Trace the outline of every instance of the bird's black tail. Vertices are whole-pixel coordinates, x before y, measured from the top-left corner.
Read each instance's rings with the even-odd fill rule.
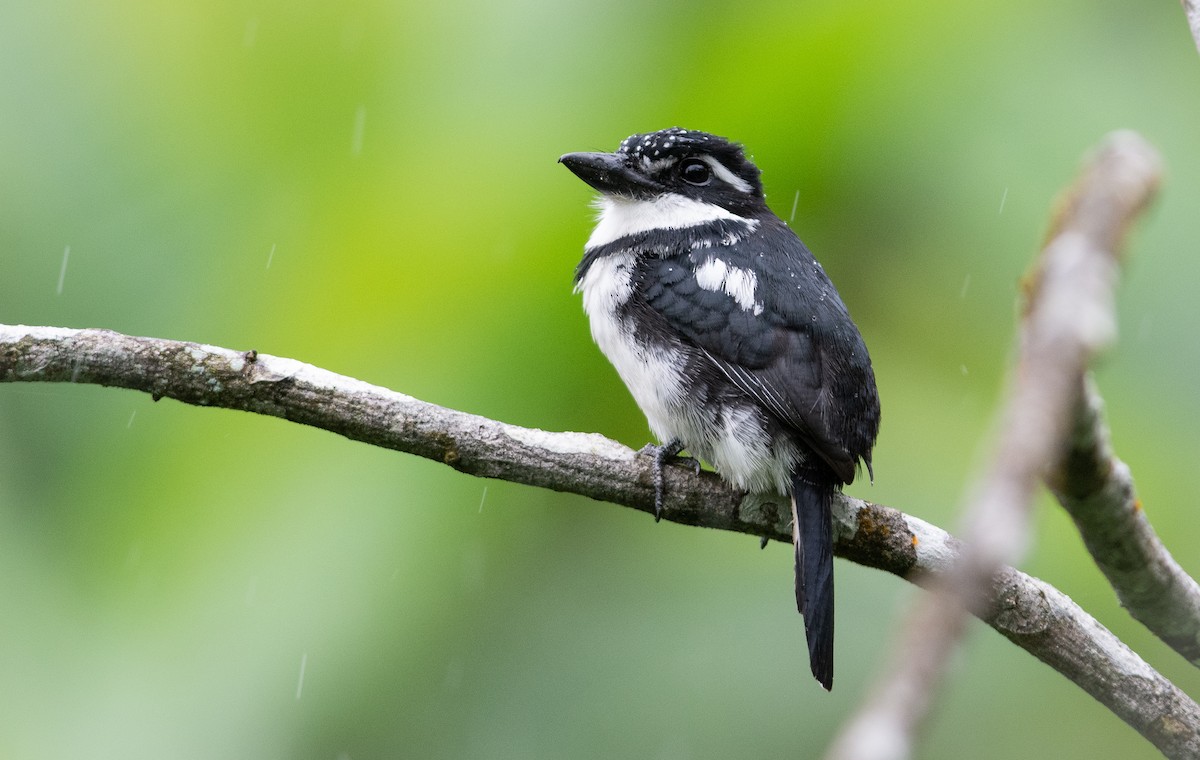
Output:
[[[831,690],[833,677],[834,623],[834,599],[831,504],[834,487],[819,477],[812,477],[810,473],[798,471],[792,477],[793,535],[796,559],[796,598],[799,611],[803,615],[812,673],[826,690]]]

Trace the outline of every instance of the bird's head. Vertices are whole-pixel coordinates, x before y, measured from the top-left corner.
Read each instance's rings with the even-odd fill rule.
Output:
[[[614,153],[594,152],[569,153],[558,159],[574,173],[605,196],[634,200],[651,200],[667,194],[679,195],[704,203],[718,206],[736,214],[743,215],[763,208],[765,204],[759,169],[745,156],[741,146],[717,135],[674,127],[656,132],[632,135],[624,140]]]

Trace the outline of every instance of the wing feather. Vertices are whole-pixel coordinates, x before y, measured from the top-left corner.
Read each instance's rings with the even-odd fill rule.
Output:
[[[822,268],[790,229],[777,220],[731,245],[701,247],[643,260],[637,280],[638,294],[672,332],[683,335],[731,384],[758,404],[828,464],[841,482],[852,482],[859,458],[867,461],[878,423],[878,401],[866,348],[845,307]],[[725,287],[710,275],[702,287],[695,274],[703,268],[736,275],[736,286]],[[846,409],[873,409],[873,414],[847,416]]]

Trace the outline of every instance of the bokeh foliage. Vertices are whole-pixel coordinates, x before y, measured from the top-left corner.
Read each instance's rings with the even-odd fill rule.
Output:
[[[563,151],[613,148],[625,134],[679,124],[741,139],[764,170],[769,199],[823,260],[864,332],[874,357],[885,410],[874,484],[852,492],[952,527],[964,482],[979,462],[1010,346],[1019,277],[1039,245],[1054,195],[1105,131],[1135,127],[1160,148],[1169,173],[1161,200],[1135,236],[1120,303],[1122,339],[1098,369],[1120,453],[1133,466],[1147,511],[1187,569],[1200,573],[1196,518],[1200,356],[1197,308],[1200,166],[1200,63],[1177,3],[1017,2],[474,3],[7,0],[0,30],[0,322],[99,327],[286,355],[457,408],[532,427],[599,431],[636,447],[648,439],[643,419],[591,341],[570,278],[590,225],[589,190],[554,162]],[[646,516],[572,497],[460,476],[446,468],[286,423],[93,387],[0,386],[0,754],[7,758],[816,757],[868,683],[889,644],[895,615],[918,593],[898,580],[839,561],[838,682],[830,696],[808,678],[801,623],[791,606],[789,552],[739,537],[652,523]],[[974,634],[927,737],[925,758],[1149,758],[1151,747],[1063,679],[988,631]],[[1026,567],[1071,595],[1186,689],[1200,693],[1196,672],[1125,616],[1055,506],[1046,504]]]

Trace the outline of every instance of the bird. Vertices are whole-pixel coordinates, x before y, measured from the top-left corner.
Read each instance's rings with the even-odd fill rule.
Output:
[[[706,460],[729,485],[746,492],[775,495],[791,501],[796,605],[803,618],[812,676],[828,691],[833,683],[834,612],[832,499],[865,466],[873,483],[872,452],[880,424],[880,404],[873,368],[863,337],[829,276],[793,230],[767,207],[759,170],[739,143],[705,132],[674,127],[626,137],[615,152],[573,152],[558,160],[597,192],[598,217],[573,276],[594,340],[628,388],[659,443],[646,447],[654,454],[655,520],[662,516],[664,493],[663,468],[686,450],[695,466]]]

